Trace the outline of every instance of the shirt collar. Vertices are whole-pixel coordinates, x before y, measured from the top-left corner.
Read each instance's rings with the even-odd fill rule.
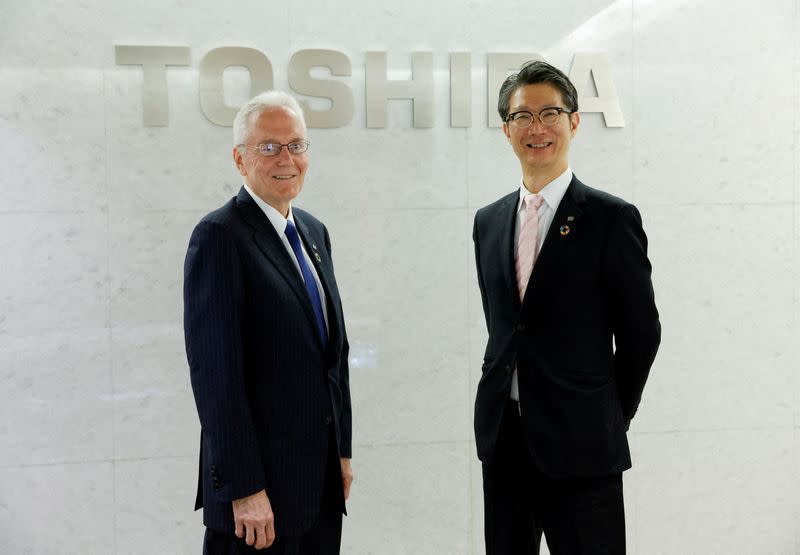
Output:
[[[287,221],[291,221],[294,224],[292,209],[290,205],[287,219],[277,210],[254,193],[250,187],[245,183],[243,186],[267,217],[275,229],[279,236],[283,236],[287,225]]]
[[[540,191],[546,205],[551,209],[555,211],[560,203],[572,179],[573,174],[569,166],[564,172],[543,187]],[[520,192],[517,210],[518,212],[524,203],[524,198],[532,193],[525,187],[524,182],[521,180]]]

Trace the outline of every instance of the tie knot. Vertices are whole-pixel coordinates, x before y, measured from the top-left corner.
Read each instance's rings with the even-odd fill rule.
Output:
[[[532,195],[527,195],[524,199],[526,206],[526,210],[532,210],[530,209],[537,210],[543,204],[544,200],[543,196],[540,194],[530,194]]]

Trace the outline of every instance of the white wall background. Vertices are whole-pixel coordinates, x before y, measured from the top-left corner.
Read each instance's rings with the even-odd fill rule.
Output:
[[[356,477],[344,530],[343,554],[482,554],[481,482],[471,432],[472,405],[486,335],[472,257],[471,226],[474,210],[518,186],[518,163],[498,130],[486,128],[486,52],[539,52],[566,70],[576,52],[607,51],[628,126],[607,130],[600,114],[585,114],[572,150],[572,168],[584,181],[633,201],[642,211],[651,246],[656,291],[664,330],[663,343],[630,436],[635,467],[625,475],[629,547],[631,554],[800,554],[800,415],[798,335],[800,256],[799,0],[568,0],[564,2],[415,0],[385,5],[374,1],[105,2],[101,0],[21,2],[3,0],[0,8],[0,527],[1,553],[200,553],[201,516],[193,512],[199,430],[189,384],[182,339],[182,264],[190,231],[200,217],[232,196],[241,184],[230,158],[230,130],[210,124],[199,111],[197,66],[207,51],[222,45],[260,48],[273,62],[276,87],[287,89],[286,66],[294,51],[309,48],[339,49],[352,59],[356,115],[347,128],[311,131],[311,168],[298,203],[328,223],[351,338]],[[408,70],[410,51],[433,51],[437,86],[435,128],[412,129],[410,102],[392,101],[387,129],[365,128],[364,55],[367,50],[388,51],[390,68]],[[142,127],[141,69],[115,65],[113,44],[190,45],[193,66],[168,70],[170,125],[162,128]],[[449,51],[467,51],[473,54],[473,128],[449,128]],[[246,97],[244,82],[232,71],[230,95]]]

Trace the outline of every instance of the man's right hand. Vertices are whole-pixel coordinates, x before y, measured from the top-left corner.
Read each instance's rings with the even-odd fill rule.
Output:
[[[234,519],[235,523],[235,533],[237,537],[244,538],[247,544],[259,549],[270,547],[275,540],[274,517],[270,503],[264,489],[252,495],[232,501]]]

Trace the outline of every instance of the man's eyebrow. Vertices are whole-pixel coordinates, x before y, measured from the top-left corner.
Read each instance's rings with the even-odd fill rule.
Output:
[[[523,105],[523,106],[516,107],[508,112],[513,113],[523,111],[533,112],[538,110],[531,109],[527,106]],[[548,105],[539,109],[538,111],[554,108],[562,108],[561,106],[553,105]]]
[[[280,140],[272,138],[268,138],[258,142],[257,144],[265,144],[269,143],[276,144],[282,144]],[[306,140],[305,138],[301,137],[297,137],[289,140],[288,143],[298,142],[301,141]]]

